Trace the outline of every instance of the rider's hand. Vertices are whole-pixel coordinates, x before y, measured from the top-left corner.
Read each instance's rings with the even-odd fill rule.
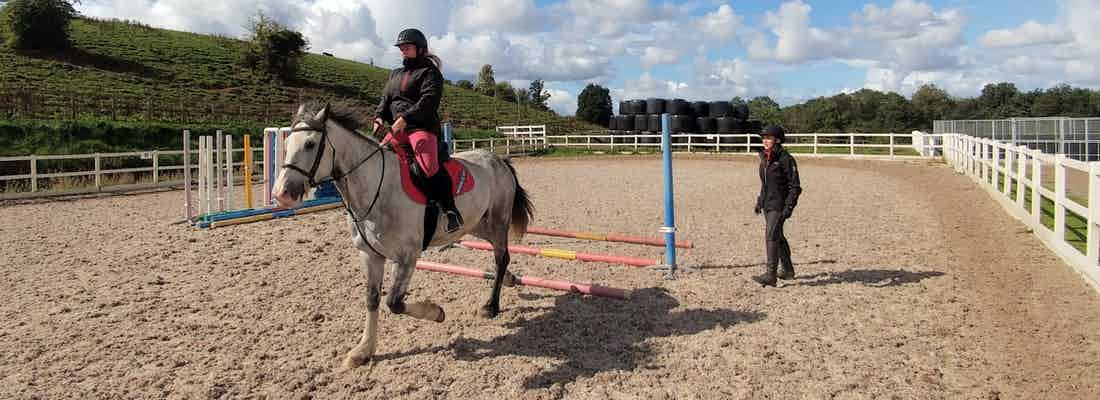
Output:
[[[372,130],[372,134],[373,133],[377,134],[378,131],[383,128],[384,124],[384,121],[380,118],[375,118],[373,122]]]
[[[392,125],[392,130],[395,132],[404,132],[407,125],[403,117],[399,117]]]

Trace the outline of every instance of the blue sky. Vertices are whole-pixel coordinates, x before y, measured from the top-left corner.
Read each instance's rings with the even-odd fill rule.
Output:
[[[543,79],[551,93],[551,107],[570,115],[576,108],[576,96],[588,82],[609,87],[614,101],[651,96],[700,100],[769,96],[786,106],[814,97],[867,88],[892,91],[908,96],[921,84],[933,83],[958,96],[975,96],[987,82],[1010,81],[1025,90],[1062,83],[1095,88],[1100,84],[1100,6],[1095,0],[1025,1],[952,0],[834,1],[792,0],[786,1],[508,0],[223,0],[215,3],[199,0],[86,0],[77,6],[83,13],[97,17],[135,19],[158,27],[242,37],[246,20],[259,10],[306,34],[314,52],[329,51],[340,57],[397,66],[399,55],[390,44],[400,29],[417,26],[430,36],[430,48],[444,59],[444,73],[450,80],[473,79],[481,65],[493,64],[497,79],[524,88],[534,79]]]

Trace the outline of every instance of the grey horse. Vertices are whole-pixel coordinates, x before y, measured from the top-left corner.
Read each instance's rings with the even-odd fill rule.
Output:
[[[393,283],[385,301],[391,312],[437,322],[445,320],[445,310],[430,301],[406,303],[404,299],[423,245],[425,206],[413,201],[403,192],[398,157],[393,150],[357,130],[365,125],[363,119],[343,108],[326,105],[314,113],[310,111],[316,104],[304,104],[299,108],[286,143],[286,155],[271,193],[281,207],[299,206],[308,188],[331,178],[345,201],[354,245],[358,249],[368,280],[367,304],[368,314],[362,336],[357,346],[348,353],[343,364],[345,368],[354,368],[371,361],[376,349],[379,309],[385,261],[392,260],[396,263]],[[489,301],[478,310],[479,317],[494,318],[499,312],[499,295],[508,273],[510,257],[507,247],[510,234],[517,239],[522,237],[533,214],[532,206],[509,161],[487,151],[470,151],[457,154],[452,157],[466,166],[475,183],[475,189],[456,198],[456,204],[464,217],[465,225],[453,234],[444,232],[446,221],[440,222],[430,245],[439,246],[452,243],[468,233],[494,245],[495,276]]]

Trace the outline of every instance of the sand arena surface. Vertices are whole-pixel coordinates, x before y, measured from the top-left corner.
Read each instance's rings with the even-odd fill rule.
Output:
[[[0,206],[0,274],[0,398],[596,398],[1015,399],[1100,397],[1100,302],[1089,286],[973,183],[940,163],[799,159],[805,194],[787,229],[798,278],[764,290],[748,279],[763,268],[763,220],[750,212],[759,184],[750,158],[680,158],[675,163],[677,218],[681,238],[693,240],[698,248],[680,251],[680,262],[701,271],[667,282],[654,272],[630,267],[513,255],[512,271],[531,276],[593,282],[635,290],[633,301],[592,298],[533,288],[504,288],[501,316],[488,322],[473,315],[489,295],[489,281],[417,271],[408,301],[431,299],[447,309],[448,321],[438,324],[382,312],[377,364],[344,373],[336,372],[345,353],[357,343],[365,316],[365,282],[341,210],[211,231],[167,225],[182,214],[182,191]],[[600,158],[582,160],[518,159],[515,166],[536,207],[535,226],[653,236],[663,221],[660,162],[657,158]],[[661,258],[662,248],[529,236],[525,245]],[[424,253],[427,260],[489,268],[492,253],[454,249]]]

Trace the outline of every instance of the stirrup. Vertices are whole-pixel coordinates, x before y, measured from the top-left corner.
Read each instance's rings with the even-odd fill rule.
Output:
[[[459,230],[465,224],[461,216],[458,212],[449,210],[444,212],[448,220],[446,230],[447,233],[453,233]]]

